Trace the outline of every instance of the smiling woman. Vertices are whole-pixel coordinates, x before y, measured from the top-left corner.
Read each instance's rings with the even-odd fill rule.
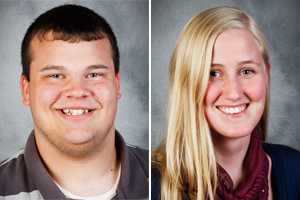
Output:
[[[210,128],[224,136],[235,137],[240,137],[248,135],[258,123],[264,111],[266,91],[268,80],[268,74],[258,46],[256,41],[249,31],[237,27],[236,29],[228,30],[219,35],[215,41],[209,81],[206,94],[204,101],[204,112]]]
[[[300,199],[300,188],[297,184],[300,180],[300,173],[298,169],[300,165],[300,152],[289,147],[265,143],[267,132],[269,103],[270,71],[269,55],[264,37],[252,17],[236,8],[228,7],[216,7],[202,11],[191,19],[183,29],[176,43],[169,65],[170,86],[169,97],[168,124],[166,137],[160,145],[152,154],[152,199],[195,199],[199,200],[212,199]]]

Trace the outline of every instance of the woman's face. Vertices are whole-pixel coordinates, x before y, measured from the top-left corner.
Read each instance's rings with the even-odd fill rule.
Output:
[[[242,137],[251,133],[259,121],[263,113],[265,102],[266,87],[268,82],[268,76],[266,68],[256,40],[250,33],[245,30],[239,29],[231,29],[220,34],[217,38],[214,45],[212,63],[210,73],[210,78],[204,102],[204,107],[205,115],[211,129],[226,137],[233,138]]]

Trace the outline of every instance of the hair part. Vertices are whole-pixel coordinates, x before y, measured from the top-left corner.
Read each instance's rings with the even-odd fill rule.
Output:
[[[241,12],[238,8],[226,7],[216,7],[202,11],[191,19],[183,29],[176,43],[169,65],[169,83],[170,81],[168,112],[168,125],[166,137],[160,145],[152,154],[152,161],[155,167],[159,168],[162,174],[161,183],[161,199],[182,199],[182,194],[187,193],[191,199],[203,200],[206,199],[214,199],[214,195],[217,187],[217,173],[216,162],[210,129],[205,117],[203,106],[209,79],[214,44],[217,37],[223,32],[229,29],[243,29],[249,31],[257,41],[266,67],[269,67],[269,55],[264,37],[254,20],[248,14]],[[256,128],[260,134],[261,140],[266,140],[267,128],[269,100],[269,82],[267,86],[265,109],[263,115]]]
[[[23,69],[22,73],[30,82],[30,65],[32,61],[32,55],[31,42],[36,35],[40,41],[49,40],[47,36],[50,32],[53,37],[50,39],[57,40],[61,40],[72,43],[83,41],[90,41],[99,40],[104,38],[108,38],[110,42],[111,46],[111,51],[112,57],[114,64],[115,74],[117,74],[119,70],[119,51],[116,38],[110,26],[105,19],[93,11],[87,8],[81,6],[75,5],[63,5],[52,9],[39,16],[29,27],[24,37],[22,42],[21,53],[21,60]]]

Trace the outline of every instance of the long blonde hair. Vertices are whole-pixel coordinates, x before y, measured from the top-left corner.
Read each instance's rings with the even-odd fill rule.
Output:
[[[213,48],[215,41],[219,34],[228,29],[244,29],[250,32],[257,41],[266,67],[269,66],[269,57],[266,43],[263,35],[254,20],[248,15],[242,12],[238,8],[226,7],[216,7],[202,11],[191,19],[183,29],[176,43],[169,65],[169,79],[170,85],[168,111],[168,124],[166,137],[157,149],[152,152],[152,159],[153,167],[157,167],[161,173],[161,199],[182,199],[182,192],[186,192],[193,199],[201,200],[206,199],[214,199],[217,183],[217,174],[216,163],[210,129],[206,120],[203,107],[204,100],[209,79]],[[265,107],[264,112],[256,128],[260,134],[261,140],[265,140],[267,133],[268,110],[269,104],[269,84],[268,82]]]

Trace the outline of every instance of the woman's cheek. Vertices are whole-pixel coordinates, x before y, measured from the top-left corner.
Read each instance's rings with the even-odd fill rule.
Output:
[[[211,82],[209,82],[208,85],[206,93],[205,100],[204,104],[206,105],[210,105],[214,103],[220,95],[221,93],[221,88],[219,84]]]
[[[244,87],[243,87],[246,94],[246,95],[252,99],[252,101],[258,101],[265,100],[266,90],[266,84],[265,80],[258,79],[254,79],[245,84]]]

